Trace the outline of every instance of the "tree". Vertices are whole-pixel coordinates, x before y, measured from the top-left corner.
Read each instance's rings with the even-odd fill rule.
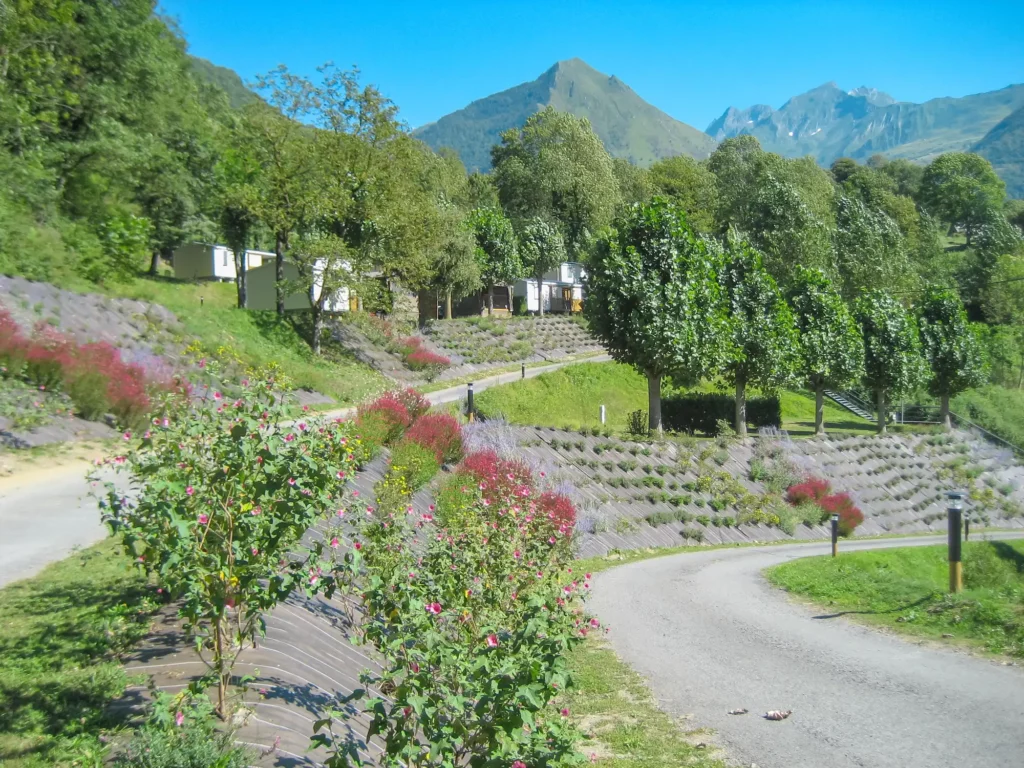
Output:
[[[537,283],[538,311],[539,316],[543,317],[544,311],[542,292],[544,274],[562,263],[565,259],[564,241],[556,225],[540,217],[534,217],[524,222],[520,227],[518,239],[520,252],[524,269],[535,277]]]
[[[518,250],[518,246],[512,223],[499,209],[482,208],[473,210],[470,219],[476,239],[476,257],[482,282],[488,289],[488,314],[493,316],[494,285],[509,285],[522,275],[523,269]]]
[[[619,196],[619,186],[611,157],[587,120],[548,107],[530,117],[522,128],[511,129],[501,134],[501,142],[492,148],[493,180],[501,204],[508,216],[517,220],[538,216],[557,223],[565,239],[566,251],[573,260],[581,258],[593,234],[611,221]]]
[[[344,239],[328,232],[312,231],[301,234],[294,239],[290,255],[298,274],[298,286],[288,286],[286,281],[286,288],[298,287],[306,294],[310,302],[312,325],[311,346],[313,354],[319,356],[322,351],[322,339],[326,314],[344,310],[334,304],[341,288],[352,286],[355,282],[353,264],[358,262],[359,253],[354,253]]]
[[[471,224],[455,206],[450,206],[447,211],[447,235],[435,258],[434,267],[433,287],[445,297],[446,309],[446,319],[453,319],[453,298],[459,299],[480,289],[481,285],[480,265],[476,257],[476,241]]]
[[[959,296],[950,289],[932,288],[926,294],[919,308],[918,323],[922,349],[930,369],[928,385],[930,394],[940,398],[942,422],[947,429],[951,429],[949,398],[984,383],[986,376],[981,347],[978,339],[968,323],[967,316]]]
[[[878,433],[886,433],[886,406],[896,398],[909,394],[924,379],[925,363],[921,356],[921,344],[914,317],[892,296],[882,291],[873,291],[856,300],[854,315],[861,329],[865,351],[865,382],[874,392],[876,398]]]
[[[836,228],[833,232],[833,245],[842,294],[845,299],[850,300],[868,290],[887,288],[893,290],[906,287],[912,282],[914,275],[900,229],[892,219],[884,213],[870,208],[859,200],[841,196],[837,199]]]
[[[584,311],[596,336],[601,339],[615,360],[631,365],[648,379],[650,429],[662,433],[661,386],[663,377],[670,374],[692,382],[717,371],[730,355],[731,340],[727,297],[718,279],[725,264],[721,247],[696,235],[677,206],[658,196],[648,204],[634,205],[615,221],[612,233],[599,241],[587,280],[587,298]]]
[[[989,322],[1007,325],[1015,342],[999,345],[1003,348],[1015,347],[1022,350],[1016,385],[1018,389],[1024,386],[1024,255],[1006,254],[998,258],[985,292],[982,298],[982,306],[986,318]]]
[[[745,242],[727,248],[727,263],[724,281],[729,303],[733,353],[725,368],[726,377],[734,384],[736,393],[735,430],[740,437],[746,437],[746,386],[751,385],[773,389],[783,385],[791,378],[799,362],[799,341],[792,313],[773,278],[764,270],[761,255]]]
[[[864,346],[857,324],[831,281],[819,270],[798,268],[789,295],[799,336],[800,356],[800,374],[815,395],[815,432],[819,435],[825,434],[824,415],[824,389],[844,389],[864,374]]]
[[[650,178],[658,193],[668,198],[683,210],[692,226],[699,231],[707,233],[714,231],[716,208],[718,204],[718,192],[715,175],[711,173],[706,164],[700,163],[686,155],[678,155],[655,162],[650,169]]]
[[[852,176],[857,172],[860,167],[855,160],[847,157],[842,157],[835,160],[830,167],[830,172],[836,183],[843,184]]]
[[[620,206],[627,206],[640,202],[645,202],[655,194],[655,188],[650,171],[644,168],[640,168],[624,158],[613,158],[613,169],[618,185]]]
[[[1005,184],[995,173],[990,163],[980,156],[972,153],[954,152],[940,155],[927,166],[922,177],[919,196],[922,204],[952,227],[963,227],[968,247],[977,228],[990,219],[993,211],[1001,211],[1004,203],[1005,193]]]

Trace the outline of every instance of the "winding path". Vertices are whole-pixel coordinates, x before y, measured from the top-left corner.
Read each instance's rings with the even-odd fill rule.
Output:
[[[622,566],[596,576],[590,608],[610,627],[609,639],[620,656],[648,679],[659,704],[674,716],[693,715],[687,727],[712,727],[731,758],[763,768],[1018,768],[1024,764],[1024,672],[960,652],[907,641],[792,602],[784,593],[769,586],[760,573],[766,567],[797,558],[827,552],[827,543],[711,551],[660,558]],[[942,543],[941,537],[843,543],[846,550]],[[770,722],[760,716],[772,709],[794,710],[788,721]],[[730,717],[728,710],[747,707],[749,714]]]

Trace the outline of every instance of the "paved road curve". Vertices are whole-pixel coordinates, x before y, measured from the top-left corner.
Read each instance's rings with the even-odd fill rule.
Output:
[[[713,551],[654,559],[617,568],[596,576],[591,608],[611,629],[609,637],[618,654],[647,678],[658,701],[671,715],[693,714],[693,727],[713,727],[731,758],[763,768],[1021,768],[1024,764],[1024,671],[950,650],[924,647],[788,601],[786,594],[770,587],[759,573],[768,566],[827,550],[827,543]],[[941,538],[843,543],[846,550],[939,543]],[[794,710],[784,722],[769,722],[760,716],[770,709]],[[728,710],[748,707],[748,715],[730,716]]]

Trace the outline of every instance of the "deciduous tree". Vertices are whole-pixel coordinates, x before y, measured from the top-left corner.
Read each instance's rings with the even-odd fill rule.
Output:
[[[673,375],[692,382],[717,371],[730,356],[731,342],[727,296],[719,280],[724,264],[723,252],[714,240],[705,240],[694,232],[679,209],[664,198],[656,197],[648,204],[633,206],[617,220],[611,233],[599,241],[587,280],[587,299],[584,310],[594,333],[601,339],[614,359],[633,366],[648,379],[650,429],[661,433],[661,384],[664,376]]]
[[[521,224],[518,236],[519,247],[524,269],[534,276],[537,284],[538,314],[543,318],[544,310],[542,292],[544,274],[562,263],[565,259],[564,240],[556,225],[540,217],[532,217]]]
[[[926,294],[918,309],[918,324],[923,353],[930,369],[928,384],[930,394],[940,398],[942,420],[947,430],[951,428],[949,405],[950,398],[968,389],[979,386],[985,382],[986,374],[980,343],[968,322],[967,316],[959,296],[950,289],[932,288]]]
[[[922,177],[919,194],[921,202],[931,211],[953,227],[963,227],[968,246],[978,227],[991,218],[991,213],[1002,209],[1005,196],[1005,184],[995,173],[990,163],[975,153],[951,152],[939,156],[928,165]]]
[[[493,316],[494,285],[508,286],[523,275],[523,269],[519,254],[517,241],[512,223],[499,209],[482,208],[473,210],[470,219],[476,239],[476,257],[482,282],[488,289],[488,314]]]

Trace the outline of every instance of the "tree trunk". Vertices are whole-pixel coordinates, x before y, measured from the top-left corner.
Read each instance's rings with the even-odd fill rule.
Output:
[[[940,412],[941,418],[944,428],[948,431],[952,430],[952,426],[950,413],[949,402],[950,398],[948,394],[943,394],[940,398]]]
[[[825,435],[824,420],[824,388],[822,384],[817,384],[815,388],[815,435],[820,436]]]
[[[536,276],[537,284],[538,314],[541,319],[544,315],[544,310],[542,294],[543,280],[543,273],[538,271]]]
[[[487,307],[488,311],[488,316],[493,316],[494,304],[494,286],[490,285],[488,289],[488,303]]]
[[[662,378],[660,374],[658,375],[648,373],[649,417],[649,427],[652,433],[656,433],[659,437],[663,435],[663,431],[661,407],[661,386]]]
[[[240,260],[236,255],[236,281],[238,304],[238,308],[243,309],[246,307],[247,299],[247,253],[243,250]]]
[[[452,293],[450,289],[446,295],[445,320],[452,320]]]
[[[283,317],[285,313],[284,274],[284,252],[286,245],[286,239],[284,234],[278,233],[275,239],[275,275],[276,297],[276,310],[278,315]]]
[[[737,375],[736,382],[735,421],[735,430],[738,437],[743,438],[747,436],[746,402],[745,381],[743,376]]]
[[[312,340],[312,351],[315,356],[320,356],[322,351],[322,347],[321,343],[324,326],[323,311],[314,304],[312,308],[313,319]]]
[[[879,387],[876,391],[877,421],[877,434],[886,434],[887,430],[886,421],[885,404],[885,391]]]
[[[159,249],[154,249],[151,256],[151,261],[148,273],[151,276],[157,276],[158,274],[160,258],[160,253]]]

